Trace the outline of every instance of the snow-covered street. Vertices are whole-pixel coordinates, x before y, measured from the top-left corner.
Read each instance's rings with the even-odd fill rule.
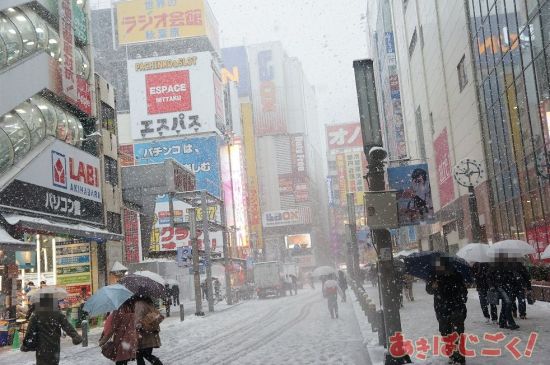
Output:
[[[162,347],[153,351],[166,365],[177,364],[274,364],[371,364],[359,328],[356,317],[350,302],[339,304],[340,314],[339,319],[331,319],[319,286],[315,290],[307,289],[300,290],[296,296],[273,299],[247,301],[230,308],[225,308],[203,318],[189,316],[181,323],[177,314],[165,320],[161,326]],[[69,340],[63,340],[61,365],[113,364],[101,355],[97,343],[100,331],[94,330],[91,335],[89,347],[71,346]],[[0,354],[0,364],[34,365],[34,353],[4,352]]]

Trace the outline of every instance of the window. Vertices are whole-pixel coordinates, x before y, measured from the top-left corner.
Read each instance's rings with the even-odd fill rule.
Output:
[[[100,106],[101,110],[101,118],[102,128],[109,131],[114,134],[116,134],[115,111],[113,108],[102,102]]]
[[[423,27],[424,26],[420,25],[419,32],[420,41],[420,45],[423,50],[424,47],[424,38]]]
[[[415,118],[417,133],[417,139],[419,148],[420,156],[421,159],[426,159],[426,151],[424,135],[423,127],[422,122],[422,117],[421,110],[420,106],[418,106],[415,113]]]
[[[408,51],[409,53],[409,57],[412,57],[417,41],[417,29],[415,28],[412,36],[411,39]]]
[[[105,181],[110,184],[114,186],[118,185],[118,165],[117,161],[107,156],[105,156],[104,164],[105,170]]]
[[[457,67],[457,69],[459,84],[460,91],[463,91],[468,82],[467,74],[465,68],[465,55],[463,55]]]
[[[122,230],[121,215],[116,213],[111,212],[107,212],[107,220],[106,224],[108,231],[115,233],[121,234]]]

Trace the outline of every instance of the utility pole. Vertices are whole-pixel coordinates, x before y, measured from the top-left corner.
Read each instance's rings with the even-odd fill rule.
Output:
[[[368,164],[367,182],[371,192],[380,192],[385,191],[385,174],[383,160],[387,158],[387,153],[382,147],[382,136],[378,110],[373,62],[372,60],[359,60],[352,63],[354,67],[364,149]],[[395,276],[393,263],[391,233],[385,228],[372,229],[373,242],[378,254],[378,265],[384,325],[386,342],[385,365],[391,365],[411,363],[409,355],[400,358],[394,357],[389,353],[390,345],[389,339],[397,332],[401,332],[401,324],[399,310],[398,290],[395,281]],[[367,210],[367,217],[372,213]]]
[[[228,244],[229,244],[228,239],[229,241],[228,229],[226,226],[226,216],[225,211],[224,204],[220,204],[221,223],[224,228],[223,231],[223,249],[224,259],[225,277],[226,299],[228,305],[232,305],[233,301],[232,300],[232,294],[230,273],[229,269],[230,261],[230,254]]]
[[[208,206],[207,195],[205,190],[201,192],[201,206],[203,217],[202,227],[203,233],[203,243],[204,241],[206,260],[205,258],[207,296],[209,312],[214,312],[213,289],[212,281],[211,260],[211,247],[209,237],[209,225]]]
[[[189,218],[190,234],[192,246],[193,270],[194,274],[194,283],[195,299],[196,309],[195,316],[204,316],[204,313],[202,309],[202,296],[200,282],[200,268],[199,263],[200,257],[198,249],[198,245],[196,223],[196,208],[189,208],[188,210]]]
[[[347,202],[348,214],[350,241],[350,251],[352,267],[352,277],[357,281],[359,281],[360,274],[359,261],[359,254],[357,238],[356,216],[355,203],[355,194],[352,192],[347,192]]]

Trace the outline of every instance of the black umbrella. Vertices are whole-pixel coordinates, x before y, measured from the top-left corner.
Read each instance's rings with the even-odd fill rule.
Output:
[[[156,298],[160,298],[164,297],[168,295],[163,284],[144,276],[131,274],[126,276],[119,280],[119,283],[123,285],[135,294],[142,295],[147,297]]]
[[[446,261],[449,266],[453,268],[463,277],[466,282],[473,282],[473,277],[469,265],[464,259],[453,256],[450,257],[443,253],[435,251],[424,251],[422,252],[414,253],[404,258],[407,273],[424,280],[428,280],[435,275],[435,266],[438,259]]]

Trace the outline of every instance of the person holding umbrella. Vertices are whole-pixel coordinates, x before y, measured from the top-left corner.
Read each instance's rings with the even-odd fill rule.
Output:
[[[468,294],[467,288],[463,277],[453,266],[449,261],[449,257],[440,256],[434,258],[435,271],[428,280],[426,284],[426,289],[427,293],[434,296],[434,307],[439,326],[439,330],[442,336],[448,336],[454,333],[460,335],[464,333],[464,324],[467,314],[467,310],[466,305]],[[465,364],[465,357],[456,350],[450,357],[451,364]]]
[[[500,252],[502,253],[497,253],[496,261],[490,268],[488,272],[487,279],[490,290],[497,293],[498,299],[502,301],[501,311],[499,318],[499,324],[500,328],[506,328],[514,330],[519,329],[519,327],[515,322],[512,313],[512,299],[514,296],[514,278],[513,267],[511,266],[506,253]]]
[[[472,270],[475,280],[476,285],[476,289],[478,293],[480,304],[483,314],[486,319],[486,323],[491,323],[489,322],[497,323],[498,317],[497,306],[494,304],[489,304],[488,302],[487,295],[489,290],[488,279],[489,264],[484,262],[475,262],[472,266]],[[490,307],[490,313],[489,310],[489,305]]]
[[[99,346],[102,347],[102,353],[111,360],[115,361],[116,365],[127,365],[129,361],[136,359],[136,355],[138,346],[138,339],[135,324],[134,303],[137,298],[133,297],[125,302],[117,309],[110,313],[106,320],[102,334],[99,341]],[[107,344],[112,337],[113,339],[109,345]]]
[[[134,304],[135,312],[135,325],[138,337],[138,350],[136,355],[137,365],[145,365],[145,358],[153,365],[162,365],[161,360],[152,354],[154,348],[159,348],[161,345],[160,334],[160,324],[164,318],[156,308],[155,308],[153,300],[149,297],[141,295],[138,295]]]

